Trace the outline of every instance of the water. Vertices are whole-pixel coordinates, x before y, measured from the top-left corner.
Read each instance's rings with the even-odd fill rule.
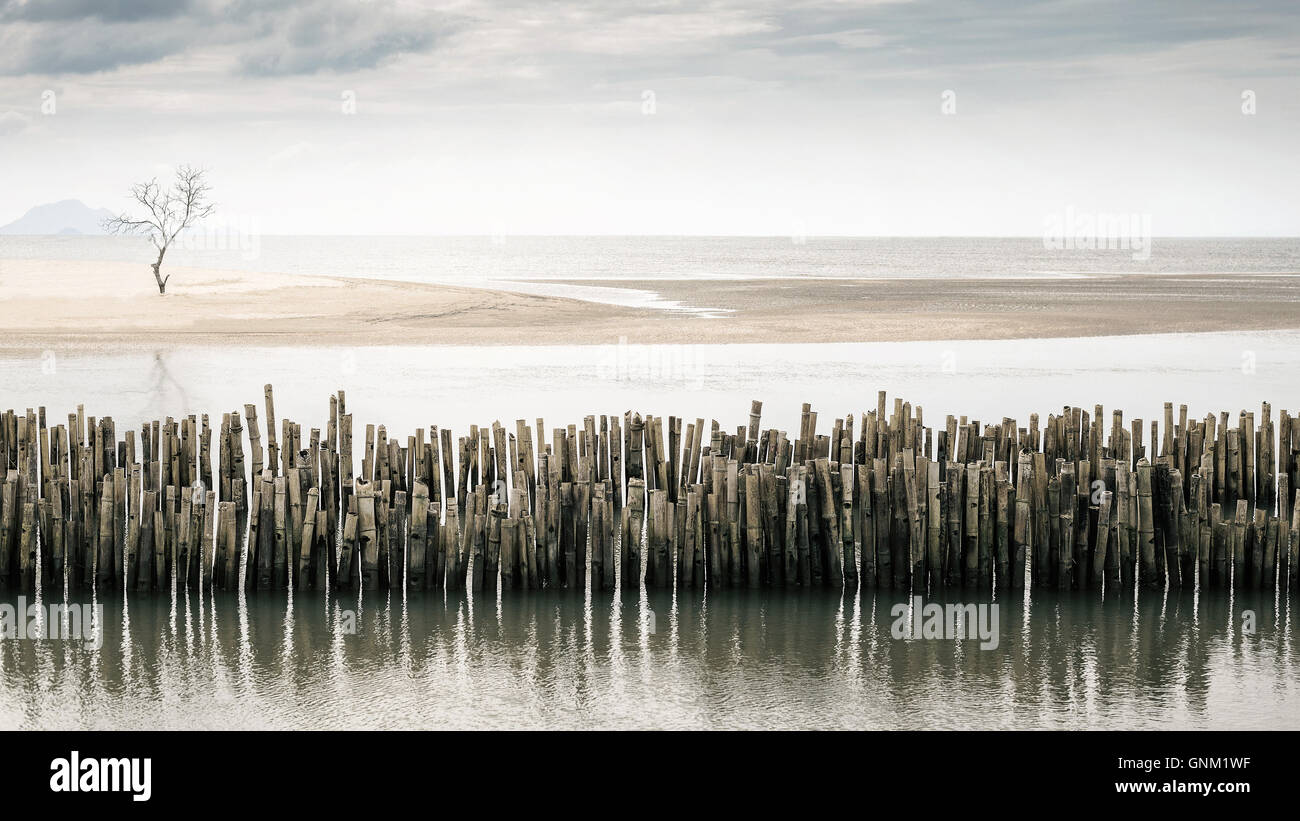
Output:
[[[982,652],[971,640],[906,641],[890,635],[898,593],[850,591],[693,591],[607,594],[522,590],[494,597],[395,592],[368,599],[330,594],[165,594],[105,598],[100,650],[65,641],[0,640],[0,728],[1159,728],[1300,728],[1300,663],[1294,599],[1265,594],[1165,592],[1101,601],[1096,594],[1042,592],[1000,601],[999,647]],[[727,429],[746,423],[750,398],[764,400],[764,425],[797,431],[800,403],[813,402],[825,433],[836,415],[873,409],[880,388],[921,405],[931,426],[952,412],[990,421],[1101,403],[1132,418],[1159,419],[1162,402],[1187,403],[1193,419],[1220,410],[1300,408],[1300,331],[1035,340],[814,345],[320,348],[211,348],[171,344],[139,353],[51,349],[0,358],[0,407],[46,407],[54,424],[84,401],[87,414],[114,416],[119,432],[165,416],[222,412],[262,401],[262,384],[275,384],[277,416],[323,429],[329,393],[346,388],[356,430],[381,422],[400,440],[415,429],[545,418],[548,428],[623,410],[717,420]],[[178,265],[493,285],[505,280],[799,277],[1069,276],[1123,272],[1284,272],[1300,270],[1297,240],[1156,240],[1147,262],[1123,252],[1046,252],[1038,240],[933,240],[633,238],[263,238],[230,250],[178,249],[168,258]],[[0,281],[6,258],[140,259],[140,243],[119,238],[0,237]],[[358,633],[345,633],[346,611],[357,613]],[[1256,633],[1242,630],[1246,610],[1255,613]]]
[[[1300,238],[1252,239],[1155,238],[1148,259],[1135,259],[1132,250],[1048,250],[1040,238],[881,238],[813,237],[796,242],[787,237],[732,237],[538,236],[504,237],[262,236],[244,226],[217,225],[183,237],[167,254],[168,265],[195,268],[380,279],[479,287],[643,308],[682,311],[704,317],[726,316],[726,309],[664,298],[655,287],[655,281],[845,278],[947,280],[969,278],[1069,278],[1134,273],[1157,274],[1196,273],[1259,274],[1300,272]],[[145,273],[154,253],[145,238],[82,236],[0,236],[0,296],[4,287],[6,260],[36,259],[138,262]]]
[[[1102,602],[1097,594],[1040,592],[1000,602],[998,647],[981,651],[978,641],[894,639],[892,605],[907,598],[887,591],[804,591],[602,593],[519,591],[471,599],[462,594],[381,592],[377,601],[348,596],[225,593],[111,597],[104,604],[103,646],[94,652],[73,641],[0,640],[0,728],[257,728],[270,729],[389,728],[765,728],[769,729],[1300,728],[1299,646],[1292,603],[1253,593],[1235,602],[1226,594],[1162,593]],[[1240,613],[1249,607],[1257,614],[1257,632],[1244,633]],[[357,612],[357,632],[345,633],[343,611]]]
[[[1049,277],[1128,273],[1279,273],[1300,271],[1300,238],[1256,239],[1154,238],[1148,260],[1135,259],[1129,250],[1048,250],[1040,238],[869,238],[809,237],[801,244],[786,237],[418,237],[262,236],[246,231],[229,231],[215,235],[197,235],[168,251],[168,263],[178,266],[480,285],[502,280],[636,280],[717,278],[838,277],[950,279],[960,277]],[[3,259],[65,259],[152,262],[147,241],[138,237],[0,236],[0,271]]]
[[[810,402],[821,416],[820,432],[828,433],[835,417],[875,409],[879,389],[923,407],[927,424],[941,426],[947,413],[996,422],[1009,415],[1027,427],[1030,413],[1057,413],[1065,406],[1124,410],[1125,419],[1159,420],[1164,401],[1188,404],[1191,419],[1273,403],[1274,411],[1300,408],[1300,331],[1253,332],[1014,340],[886,343],[511,347],[414,346],[345,348],[168,346],[139,354],[52,349],[0,358],[0,408],[45,407],[55,424],[83,402],[89,415],[114,417],[120,432],[148,420],[207,413],[216,426],[222,413],[253,402],[261,409],[264,383],[274,384],[277,416],[324,430],[330,393],[345,388],[356,432],[367,423],[386,424],[391,436],[435,425],[464,433],[471,424],[545,419],[548,442],[551,427],[579,423],[587,414],[621,414],[626,411],[718,420],[725,430],[747,423],[750,399],[763,400],[763,425],[797,433],[802,402]]]
[[[1300,728],[1300,670],[1293,600],[1266,594],[1149,594],[1103,602],[1095,595],[1034,592],[1032,601],[1002,601],[1000,647],[981,652],[971,642],[894,640],[890,631],[895,593],[818,590],[606,595],[559,591],[513,592],[494,598],[385,593],[377,600],[306,595],[108,597],[102,648],[94,653],[69,642],[0,640],[0,727],[78,728],[210,727],[783,728]],[[924,405],[931,426],[953,411],[991,420],[1095,403],[1153,420],[1165,399],[1189,404],[1192,417],[1273,402],[1275,408],[1300,408],[1300,331],[1018,341],[669,347],[216,349],[177,346],[146,353],[38,353],[0,361],[0,408],[45,405],[54,422],[83,401],[88,414],[114,416],[120,432],[147,419],[260,405],[264,381],[275,384],[277,416],[323,428],[329,392],[344,386],[357,431],[381,422],[399,439],[417,428],[545,417],[548,427],[580,422],[585,414],[626,410],[716,418],[728,429],[747,421],[749,398],[764,399],[764,423],[797,432],[800,402],[812,401],[828,431],[832,415],[873,409],[878,388]],[[359,633],[341,633],[343,610],[359,612]],[[1256,613],[1257,633],[1243,633],[1241,615]]]

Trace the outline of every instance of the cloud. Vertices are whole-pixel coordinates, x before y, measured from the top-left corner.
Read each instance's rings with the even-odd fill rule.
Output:
[[[291,167],[312,161],[319,156],[319,152],[312,143],[301,141],[285,147],[270,156],[270,167],[279,169]]]
[[[0,28],[0,75],[45,75],[86,74],[116,69],[121,67],[154,62],[184,49],[187,43],[183,36],[139,25],[78,20],[46,25],[20,24],[6,24]]]
[[[429,51],[435,44],[440,16],[390,0],[307,0],[298,3],[274,2],[252,3],[245,0],[193,0],[175,4],[160,0],[55,0],[48,2],[0,0],[0,76],[87,74],[153,64],[167,58],[216,54],[231,71],[249,75],[300,75],[325,71],[348,72],[373,68],[403,54]]]
[[[1292,44],[1300,31],[1291,0],[1242,0],[1226,15],[1217,0],[1183,0],[1177,3],[1144,4],[1123,0],[985,0],[893,0],[847,3],[836,0],[611,0],[599,4],[574,0],[473,0],[448,4],[417,0],[0,0],[0,75],[89,74],[189,57],[221,76],[272,77],[354,72],[378,68],[400,57],[446,51],[450,58],[439,67],[461,79],[521,78],[579,87],[634,78],[718,78],[792,85],[822,83],[829,77],[848,87],[865,76],[932,76],[970,69],[992,71],[1028,66],[1065,66],[1107,72],[1108,58],[1141,56],[1232,41],[1246,44],[1244,72],[1269,63],[1273,75],[1298,64]],[[1202,57],[1206,70],[1226,70],[1215,56]]]
[[[18,112],[12,111],[0,112],[0,137],[10,136],[19,133],[29,127],[30,121],[28,117]]]
[[[383,7],[374,3],[359,3],[354,1],[340,5],[320,2],[284,10],[268,20],[269,34],[250,46],[240,57],[239,64],[243,73],[253,75],[294,75],[330,71],[344,73],[376,67],[402,54],[428,51],[435,43],[435,33],[432,20],[426,16],[401,12],[392,6]]]
[[[189,0],[4,0],[0,5],[0,21],[10,22],[15,21],[40,22],[82,20],[91,18],[107,22],[127,22],[155,20],[176,17],[192,11],[198,4]]]

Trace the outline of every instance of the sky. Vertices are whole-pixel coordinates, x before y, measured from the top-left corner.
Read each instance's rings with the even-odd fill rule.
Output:
[[[1300,236],[1300,11],[1293,0],[1213,2],[891,0],[887,2],[409,2],[393,0],[0,0],[0,225],[41,203],[77,197],[93,207],[123,209],[129,186],[187,164],[207,169],[220,220],[266,234],[582,234],[1036,236],[1061,215],[1143,216],[1156,236]]]

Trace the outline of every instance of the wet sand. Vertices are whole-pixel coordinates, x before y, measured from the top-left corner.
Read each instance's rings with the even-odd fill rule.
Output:
[[[955,339],[1005,339],[1300,328],[1300,274],[1128,274],[1070,278],[1012,279],[792,279],[661,281],[605,281],[603,287],[654,290],[661,299],[722,309],[728,319],[693,341],[799,341],[913,341]]]
[[[1152,333],[1300,328],[1300,275],[1128,275],[1065,279],[854,280],[805,279],[601,281],[601,287],[652,291],[682,305],[723,309],[710,317],[691,312],[611,305],[562,297],[436,284],[173,268],[166,297],[158,294],[147,265],[90,262],[7,260],[0,263],[0,349],[59,346],[98,349],[155,347],[160,344],[269,345],[391,345],[414,344],[489,345],[607,344],[625,337],[630,343],[853,342],[1064,337]],[[577,280],[558,284],[593,285]]]

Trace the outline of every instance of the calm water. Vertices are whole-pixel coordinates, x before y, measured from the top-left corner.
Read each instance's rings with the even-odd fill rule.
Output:
[[[1300,271],[1300,239],[1152,239],[1150,259],[1135,260],[1129,250],[1047,250],[1040,238],[809,238],[800,243],[784,237],[420,237],[259,236],[250,226],[216,224],[205,234],[195,235],[168,253],[169,263],[180,266],[472,284],[495,280],[810,277],[932,278],[1057,276],[1133,272],[1156,273],[1260,273]],[[32,237],[0,236],[0,259],[87,259],[131,262],[149,259],[147,240],[137,238],[68,236]]]
[[[1149,258],[1135,259],[1130,249],[1047,250],[1041,238],[915,238],[771,237],[549,237],[541,236],[501,237],[261,236],[249,225],[214,223],[168,251],[169,264],[200,268],[370,278],[473,286],[645,308],[688,311],[703,316],[717,316],[713,307],[688,305],[662,297],[652,286],[654,280],[816,278],[952,279],[957,278],[1056,278],[1126,273],[1300,273],[1300,238],[1250,239],[1199,239],[1157,238],[1151,241]],[[0,236],[0,292],[2,296],[6,260],[40,259],[148,262],[152,252],[144,238],[80,236]],[[609,280],[650,281],[641,288],[601,286]]]
[[[588,414],[622,414],[625,410],[717,420],[727,430],[747,422],[750,399],[763,400],[763,424],[797,433],[802,402],[811,402],[820,415],[820,433],[828,433],[835,417],[875,409],[879,389],[923,407],[928,425],[941,424],[947,413],[991,421],[1010,415],[1025,426],[1032,411],[1042,419],[1065,406],[1120,408],[1126,418],[1159,419],[1164,401],[1187,404],[1192,418],[1272,403],[1275,410],[1300,410],[1300,331],[980,341],[814,344],[427,347],[217,348],[179,345],[138,353],[35,350],[0,358],[0,408],[46,407],[50,419],[63,420],[83,402],[89,415],[114,417],[119,431],[139,427],[140,421],[207,413],[217,427],[222,413],[253,402],[261,409],[264,383],[274,384],[277,416],[324,430],[330,393],[345,388],[356,432],[372,422],[403,436],[434,424],[464,433],[470,425],[544,418],[548,441],[552,427],[578,423]]]
[[[1002,602],[999,648],[980,652],[971,642],[894,640],[890,634],[892,595],[849,590],[664,594],[584,597],[580,592],[517,592],[495,599],[389,594],[378,600],[275,596],[149,597],[105,601],[104,646],[96,653],[67,642],[0,641],[0,727],[854,727],[858,728],[951,727],[1300,727],[1300,656],[1292,602],[1249,594],[1245,600],[1175,594],[1100,602],[1094,596],[1036,593],[1033,602]],[[220,412],[261,401],[263,382],[275,384],[277,416],[324,428],[328,393],[345,387],[356,430],[381,421],[398,437],[432,424],[456,428],[544,416],[548,428],[625,410],[717,418],[727,428],[746,422],[750,398],[764,399],[764,423],[798,431],[799,403],[812,401],[828,431],[834,415],[874,408],[878,388],[923,405],[931,425],[950,412],[991,419],[1101,402],[1147,419],[1157,418],[1162,401],[1188,402],[1192,417],[1273,402],[1275,408],[1300,409],[1300,331],[993,342],[658,347],[214,349],[179,346],[142,354],[37,352],[0,361],[0,407],[44,406],[56,421],[85,401],[87,414],[115,416],[119,432],[160,416]],[[343,610],[359,612],[359,633],[341,633]],[[1241,612],[1256,612],[1257,633],[1241,633]]]
[[[0,728],[862,728],[1300,728],[1300,642],[1292,603],[1263,596],[1168,594],[1100,601],[1097,595],[1040,593],[999,603],[999,646],[981,651],[976,640],[895,640],[891,607],[902,594],[824,591],[598,594],[575,592],[515,592],[469,600],[462,595],[384,593],[378,598],[266,595],[157,595],[104,601],[103,646],[96,652],[71,641],[0,640]],[[1242,631],[1241,612],[1256,612],[1256,633]],[[356,613],[356,633],[347,633],[345,611]]]
[[[387,594],[383,598],[161,595],[104,600],[103,646],[95,652],[72,642],[0,640],[0,728],[214,727],[799,728],[1300,727],[1300,659],[1293,600],[1179,594],[1099,601],[1095,596],[1035,593],[1033,600],[1000,601],[999,647],[983,652],[972,641],[906,641],[891,637],[893,594],[853,590],[601,595],[564,592],[514,592],[499,599]],[[1162,402],[1188,403],[1192,417],[1260,405],[1300,409],[1300,331],[1046,340],[805,345],[225,349],[169,346],[141,353],[46,350],[0,358],[0,408],[44,406],[55,421],[84,401],[88,415],[113,415],[121,432],[147,419],[240,409],[274,383],[277,415],[323,429],[329,393],[346,388],[356,430],[382,422],[398,437],[432,424],[455,428],[543,417],[548,428],[627,409],[744,424],[752,397],[764,400],[764,424],[797,431],[800,403],[812,401],[827,432],[833,416],[873,408],[880,388],[923,406],[931,425],[950,412],[990,420],[1101,402],[1132,417],[1158,418]],[[177,265],[487,284],[506,279],[870,276],[1061,276],[1122,271],[1300,271],[1297,240],[1156,240],[1148,261],[1134,261],[1127,252],[1046,252],[1038,240],[921,240],[624,238],[313,238],[233,236],[225,249],[183,248],[168,256]],[[6,258],[139,259],[139,244],[121,238],[0,238],[0,280]],[[1240,630],[1243,610],[1256,613],[1256,633]],[[358,633],[345,633],[345,610],[357,613]]]

